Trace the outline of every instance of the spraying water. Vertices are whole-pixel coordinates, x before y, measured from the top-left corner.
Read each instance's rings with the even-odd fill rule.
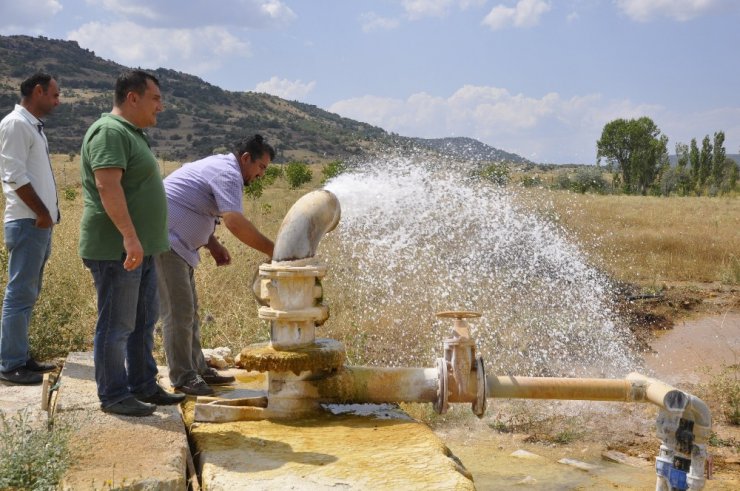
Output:
[[[344,341],[350,364],[431,366],[449,332],[450,322],[436,319],[434,313],[444,310],[478,310],[484,316],[473,323],[473,332],[489,373],[548,376],[620,376],[636,367],[628,330],[619,323],[610,303],[608,279],[587,264],[586,257],[576,244],[569,242],[556,224],[522,209],[512,187],[499,187],[471,177],[471,166],[426,155],[416,154],[369,160],[328,182],[326,188],[339,197],[343,215],[337,230],[324,239],[320,252],[330,269],[323,288],[332,314],[321,333]]]

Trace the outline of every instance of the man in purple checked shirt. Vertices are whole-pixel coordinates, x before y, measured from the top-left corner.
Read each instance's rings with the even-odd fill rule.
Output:
[[[218,266],[231,264],[230,254],[214,235],[216,225],[222,221],[228,230],[243,243],[272,257],[274,243],[266,237],[243,215],[243,186],[262,176],[275,155],[274,150],[259,134],[243,139],[236,144],[233,153],[211,156],[182,166],[164,180],[168,209],[170,250],[159,255],[155,261],[157,270],[164,343],[171,383],[179,392],[198,396],[214,394],[210,385],[224,385],[234,381],[234,377],[221,375],[214,369],[207,366],[201,350],[197,296],[194,280],[194,269],[200,261],[198,249],[207,248]]]

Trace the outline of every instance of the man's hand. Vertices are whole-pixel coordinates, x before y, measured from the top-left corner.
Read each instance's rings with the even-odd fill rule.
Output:
[[[35,222],[35,226],[38,228],[45,229],[51,228],[54,224],[54,222],[48,212],[42,215],[38,215]]]
[[[206,246],[213,258],[217,266],[222,266],[231,264],[231,258],[229,252],[223,244],[221,244],[215,236],[211,235],[208,242]]]
[[[123,245],[127,255],[124,261],[123,266],[125,270],[130,271],[134,270],[140,266],[144,257],[144,252],[138,237],[135,235],[130,237],[124,237]]]

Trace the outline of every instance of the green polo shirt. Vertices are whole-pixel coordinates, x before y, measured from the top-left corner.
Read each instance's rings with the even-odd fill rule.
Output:
[[[151,150],[143,130],[130,123],[124,118],[108,113],[104,113],[88,130],[83,140],[81,151],[81,172],[84,206],[80,229],[79,253],[82,258],[97,260],[121,260],[125,253],[122,236],[104,210],[95,182],[94,170],[114,167],[123,169],[121,184],[124,192],[129,213],[146,256],[168,250],[167,206],[165,193],[157,161]]]

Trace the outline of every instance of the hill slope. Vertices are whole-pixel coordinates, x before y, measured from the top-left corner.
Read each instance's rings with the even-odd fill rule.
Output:
[[[450,138],[431,140],[393,136],[381,128],[342,117],[311,105],[260,93],[226,91],[192,75],[163,68],[151,71],[160,81],[166,110],[159,114],[157,126],[147,131],[154,151],[159,157],[178,160],[190,160],[228,149],[231,142],[246,134],[260,132],[276,147],[279,161],[298,159],[310,162],[343,158],[361,154],[374,143],[404,142],[464,158],[526,162],[523,158],[494,148],[472,139]],[[86,128],[102,113],[111,110],[113,86],[117,75],[128,67],[95,56],[95,52],[79,47],[77,42],[25,36],[0,36],[0,117],[11,111],[19,96],[18,88],[21,81],[38,69],[54,74],[60,83],[63,103],[46,119],[51,151],[57,153],[78,153]]]

